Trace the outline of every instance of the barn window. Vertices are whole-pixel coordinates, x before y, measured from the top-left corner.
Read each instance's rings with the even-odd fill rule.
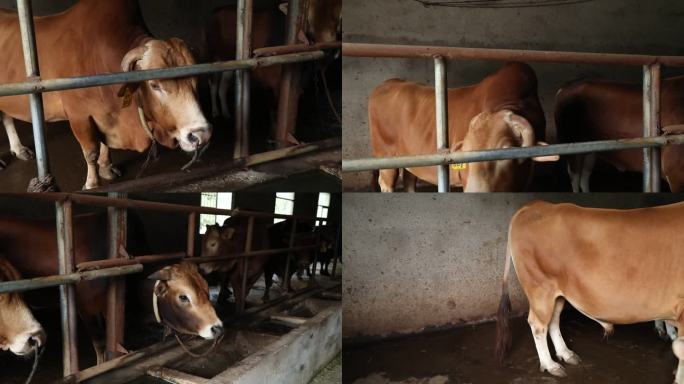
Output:
[[[291,192],[277,192],[276,195],[275,208],[274,213],[279,214],[291,215],[293,213],[294,205],[295,193]],[[286,219],[280,218],[274,218],[274,223],[283,222]]]
[[[322,219],[328,219],[328,212],[330,204],[330,200],[331,196],[330,193],[323,192],[319,194],[318,203],[316,217]],[[314,226],[327,226],[327,221],[325,220],[317,220]]]
[[[232,209],[232,193],[201,193],[201,207],[207,207],[225,209]],[[222,225],[225,219],[231,216],[208,214],[200,214],[200,221],[199,232],[203,235],[206,231],[206,226],[216,224]]]

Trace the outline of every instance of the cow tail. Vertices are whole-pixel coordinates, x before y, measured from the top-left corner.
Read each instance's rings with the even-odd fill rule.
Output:
[[[499,306],[497,314],[497,324],[496,347],[495,353],[499,365],[503,365],[504,359],[512,344],[512,339],[509,322],[509,318],[511,310],[511,304],[508,289],[508,279],[511,263],[511,253],[510,230],[509,231],[509,237],[506,251],[504,272],[502,284],[502,292]]]

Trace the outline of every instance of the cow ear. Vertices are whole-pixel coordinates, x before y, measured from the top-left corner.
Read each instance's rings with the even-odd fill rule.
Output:
[[[549,156],[545,156],[533,157],[532,160],[536,162],[552,162],[559,161],[560,158],[559,155],[547,155]],[[547,146],[548,144],[544,142],[540,141],[536,143],[539,146]]]
[[[278,5],[279,10],[284,14],[287,15],[288,13],[288,3],[286,2]]]
[[[132,103],[133,94],[137,91],[140,86],[140,83],[128,83],[130,84],[125,84],[118,90],[117,96],[123,98],[122,103],[122,108],[125,108],[131,105]]]
[[[462,150],[463,145],[463,141],[460,141],[456,143],[453,148],[453,151],[458,151]]]
[[[227,240],[233,239],[231,238],[233,237],[235,230],[235,228],[231,227],[227,227],[222,230],[221,235],[222,239]]]
[[[684,127],[683,123],[678,125],[673,125],[662,127],[662,131],[663,135],[668,135],[683,134],[684,132]]]
[[[167,281],[172,279],[172,272],[171,267],[164,267],[163,269],[159,270],[148,276],[148,279],[152,280]]]
[[[155,284],[154,291],[155,296],[159,297],[163,297],[167,294],[168,290],[168,285],[164,282],[160,282],[157,284]]]

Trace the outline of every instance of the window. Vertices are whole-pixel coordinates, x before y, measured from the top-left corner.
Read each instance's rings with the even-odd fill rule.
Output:
[[[318,203],[316,216],[317,218],[326,219],[328,218],[328,212],[330,204],[330,200],[331,196],[330,193],[321,192],[319,195]],[[317,220],[314,226],[327,226],[327,221],[325,220]]]
[[[275,209],[274,213],[279,214],[292,215],[294,206],[295,193],[287,192],[278,192],[276,194]],[[283,222],[286,219],[280,218],[274,218],[274,223]]]
[[[201,193],[201,206],[208,207],[226,209],[232,209],[232,193]],[[203,235],[206,231],[206,226],[216,224],[222,225],[225,219],[231,216],[207,214],[200,214],[200,221],[199,232]]]

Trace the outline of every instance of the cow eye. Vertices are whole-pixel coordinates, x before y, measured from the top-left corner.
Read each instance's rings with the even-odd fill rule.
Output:
[[[180,295],[179,298],[180,301],[184,303],[186,303],[190,302],[190,299],[185,295]]]
[[[159,83],[155,82],[151,82],[150,85],[151,88],[156,91],[160,91],[161,89]]]

